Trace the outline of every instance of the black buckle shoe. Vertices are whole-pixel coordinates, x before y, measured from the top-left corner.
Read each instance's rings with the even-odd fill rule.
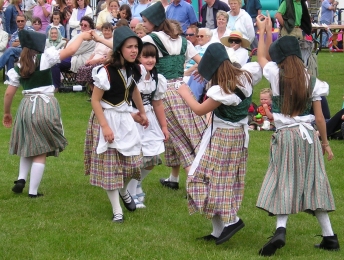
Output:
[[[25,186],[26,181],[24,179],[20,179],[16,181],[14,181],[14,184],[16,185],[13,186],[12,191],[16,193],[22,193]]]
[[[270,239],[268,243],[265,244],[259,252],[259,255],[264,256],[271,256],[275,254],[276,250],[282,248],[285,244],[286,228],[282,227],[279,227],[275,232],[271,239]]]
[[[117,213],[118,214],[114,214],[113,217],[112,222],[118,223],[122,223],[124,222],[124,218],[123,214]]]
[[[128,191],[127,192],[123,197],[119,192],[119,194],[123,202],[125,207],[130,211],[135,211],[136,209],[136,205],[133,198],[132,197]],[[130,197],[130,202],[126,202],[129,200]]]
[[[168,179],[161,178],[160,181],[161,184],[166,187],[170,188],[174,190],[178,190],[179,188],[179,183],[177,182],[173,182]]]
[[[44,196],[44,194],[40,193],[35,194],[37,195],[31,194],[28,195],[30,199],[31,198],[36,198]]]
[[[236,223],[232,225],[230,225],[224,228],[220,236],[216,241],[216,245],[219,245],[227,241],[236,233],[245,226],[245,225],[241,219],[238,219],[240,220]]]
[[[320,244],[313,245],[316,247],[316,248],[333,251],[339,250],[340,248],[337,236],[335,233],[333,236],[323,236],[323,238]]]

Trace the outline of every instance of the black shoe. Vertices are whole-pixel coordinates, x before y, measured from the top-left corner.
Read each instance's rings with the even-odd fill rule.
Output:
[[[24,179],[20,179],[16,181],[14,181],[14,184],[16,185],[13,186],[12,191],[16,193],[22,193],[25,186],[26,181]]]
[[[339,250],[340,248],[337,236],[335,233],[333,236],[323,236],[323,238],[320,244],[316,244],[315,247],[320,249],[331,250],[329,251],[335,250]]]
[[[216,243],[216,245],[219,245],[227,241],[236,233],[245,226],[245,225],[241,219],[238,219],[240,220],[236,223],[232,225],[225,227],[222,232],[219,238],[217,238]]]
[[[118,223],[122,223],[124,222],[124,218],[123,214],[119,214],[118,212],[118,214],[114,214],[113,217],[112,222]]]
[[[160,182],[163,186],[176,190],[180,189],[179,188],[179,183],[177,182],[173,182],[168,179],[161,178],[160,181]]]
[[[264,256],[271,256],[275,254],[276,250],[282,248],[285,244],[286,228],[282,227],[278,227],[280,228],[277,228],[274,234],[268,243],[267,242],[259,252],[259,255]]]
[[[210,234],[202,237],[197,238],[197,240],[212,241],[214,241],[218,238]]]
[[[28,195],[30,199],[31,198],[37,198],[45,195],[41,193],[37,193],[36,195],[30,194]]]
[[[123,202],[125,207],[130,211],[135,211],[136,209],[136,205],[133,199],[128,191],[127,192],[123,197],[119,192],[119,194]],[[125,202],[129,200],[130,197],[130,202]]]

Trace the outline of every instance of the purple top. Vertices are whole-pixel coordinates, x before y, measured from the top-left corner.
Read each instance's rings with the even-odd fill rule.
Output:
[[[41,30],[45,32],[46,29],[50,22],[50,16],[46,17],[43,12],[42,7],[38,5],[36,5],[33,9],[33,17],[38,17],[40,18],[42,22],[42,26]],[[46,3],[44,6],[44,7],[50,14],[51,9],[51,5]]]
[[[80,21],[83,16],[84,16],[86,11],[86,7],[82,9],[78,8],[77,11],[77,20]]]

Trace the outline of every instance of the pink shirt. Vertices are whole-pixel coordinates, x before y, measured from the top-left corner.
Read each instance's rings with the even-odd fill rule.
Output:
[[[40,18],[42,22],[42,26],[41,30],[45,32],[45,31],[47,27],[50,23],[50,15],[47,17],[46,18],[43,12],[42,7],[38,5],[36,5],[33,9],[33,17],[38,17]],[[51,5],[46,3],[44,6],[44,7],[50,14],[51,9]]]

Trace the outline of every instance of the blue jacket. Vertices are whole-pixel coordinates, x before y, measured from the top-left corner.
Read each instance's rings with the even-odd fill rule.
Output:
[[[219,10],[222,10],[226,12],[230,11],[229,5],[219,0],[215,0],[213,7],[214,23],[216,29],[217,27],[216,15]],[[205,27],[206,25],[206,20],[207,4],[204,4],[201,9],[201,14],[202,20],[201,27]]]
[[[10,4],[11,5],[8,5],[6,9],[4,14],[5,20],[5,31],[9,34],[13,34],[17,29],[16,18],[18,14],[18,12],[14,5]]]

